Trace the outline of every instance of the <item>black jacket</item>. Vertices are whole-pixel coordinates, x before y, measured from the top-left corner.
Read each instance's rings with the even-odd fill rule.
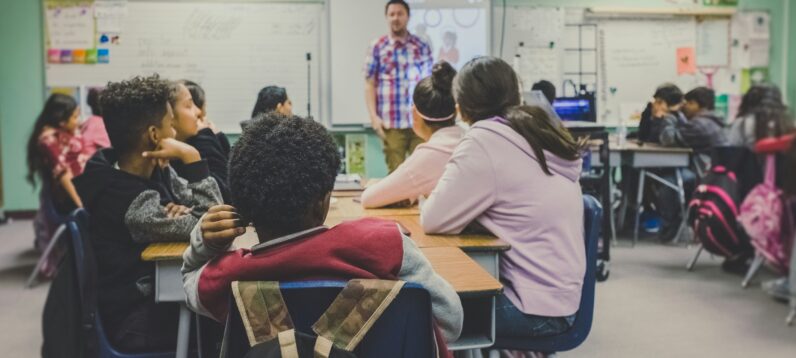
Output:
[[[672,146],[689,147],[700,153],[706,153],[711,149],[720,146],[726,145],[727,141],[724,128],[723,120],[713,112],[703,111],[689,120],[682,120],[672,116],[668,116],[663,119],[664,125],[660,135],[660,143],[666,146]]]
[[[98,272],[98,309],[107,327],[111,330],[127,316],[136,306],[153,299],[154,263],[139,260],[141,253],[149,243],[159,241],[188,241],[191,231],[207,208],[222,201],[215,180],[209,177],[207,163],[202,161],[186,165],[184,169],[185,179],[178,177],[171,167],[157,168],[148,180],[120,170],[115,167],[117,155],[112,147],[97,152],[87,164],[83,174],[73,180],[78,193],[91,217],[89,228],[89,238],[95,252]],[[171,202],[193,208],[194,213],[176,218],[167,218],[164,206]]]
[[[230,195],[228,183],[228,168],[230,145],[228,140],[225,134],[220,132],[216,135],[209,127],[201,130],[194,136],[186,140],[186,143],[196,148],[203,160],[207,161],[211,177],[215,179],[221,192],[224,202],[229,204],[230,200]],[[180,176],[183,176],[184,164],[178,161],[174,161],[170,164]]]

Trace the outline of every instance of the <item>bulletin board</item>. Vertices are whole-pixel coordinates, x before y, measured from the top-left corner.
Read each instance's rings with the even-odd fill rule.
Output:
[[[306,115],[308,99],[313,117],[320,118],[323,107],[320,84],[323,55],[321,51],[321,18],[323,4],[315,2],[297,2],[285,3],[248,1],[240,2],[204,1],[143,1],[98,0],[89,2],[69,1],[45,1],[44,11],[47,61],[45,71],[47,87],[63,92],[70,89],[77,98],[84,98],[88,88],[136,76],[157,73],[170,80],[188,79],[199,83],[206,91],[208,116],[220,129],[229,132],[240,132],[239,122],[249,118],[259,90],[266,85],[276,84],[286,88],[297,114]]]

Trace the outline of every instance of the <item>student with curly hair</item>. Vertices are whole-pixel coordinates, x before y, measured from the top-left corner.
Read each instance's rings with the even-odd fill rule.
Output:
[[[98,309],[112,343],[123,351],[148,351],[175,348],[179,307],[175,304],[156,304],[154,300],[154,286],[155,268],[153,263],[141,261],[140,254],[151,242],[166,241],[188,241],[191,230],[208,207],[222,202],[217,184],[209,175],[209,168],[196,149],[175,139],[173,108],[169,105],[170,85],[155,75],[108,84],[101,97],[104,120],[112,147],[98,152],[87,164],[84,174],[73,181],[90,215],[89,236],[97,258]],[[185,163],[182,178],[168,165],[168,160],[179,160]]]
[[[183,280],[189,308],[222,321],[228,312],[231,282],[242,280],[288,281],[292,280],[373,278],[396,279],[420,283],[431,295],[433,314],[445,340],[454,340],[459,336],[463,321],[461,301],[452,287],[436,273],[413,241],[393,222],[371,218],[349,221],[330,228],[323,226],[329,209],[330,198],[340,161],[334,140],[323,126],[310,119],[284,116],[277,113],[269,113],[257,119],[243,134],[233,149],[230,164],[230,188],[234,206],[214,206],[193,231],[190,248],[184,253]],[[244,223],[254,224],[260,244],[257,251],[243,249],[227,252],[232,240],[245,232]]]

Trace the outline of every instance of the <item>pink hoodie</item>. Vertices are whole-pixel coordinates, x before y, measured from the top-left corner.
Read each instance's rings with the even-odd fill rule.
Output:
[[[463,129],[458,126],[450,126],[435,131],[426,143],[418,145],[413,154],[392,173],[382,180],[366,189],[363,193],[361,199],[362,205],[366,208],[373,208],[380,207],[409,199],[413,201],[422,195],[428,195],[433,190],[443,173],[445,166],[464,133]]]
[[[421,222],[426,233],[458,234],[474,219],[498,237],[510,243],[512,248],[501,256],[500,273],[507,297],[524,313],[550,317],[559,317],[573,315],[578,310],[585,271],[585,251],[583,231],[583,204],[579,180],[582,160],[567,161],[545,151],[548,168],[553,175],[544,173],[527,141],[507,125],[494,120],[482,120],[472,126],[455,150],[438,185],[421,208]]]

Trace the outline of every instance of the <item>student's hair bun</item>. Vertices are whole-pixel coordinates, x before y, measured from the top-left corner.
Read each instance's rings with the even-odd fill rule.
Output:
[[[450,93],[452,89],[452,83],[454,78],[456,74],[456,70],[447,62],[441,61],[433,65],[431,79],[432,77],[432,85],[435,90],[440,91],[446,93]]]

